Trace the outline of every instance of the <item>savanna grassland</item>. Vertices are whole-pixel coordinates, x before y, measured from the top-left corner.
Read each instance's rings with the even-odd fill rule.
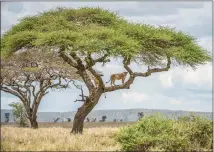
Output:
[[[1,129],[1,135],[2,139],[1,143],[1,147],[3,151],[27,151],[25,150],[34,151],[60,151],[58,150],[65,151],[93,151],[97,150],[102,151],[113,151],[121,149],[121,146],[115,141],[114,136],[118,132],[120,127],[125,126],[129,124],[135,124],[133,123],[120,122],[116,123],[110,122],[96,123],[85,123],[84,127],[85,127],[83,135],[74,135],[70,134],[72,123],[64,122],[62,123],[39,123],[39,129],[21,128],[17,127],[17,125],[13,123],[8,124],[7,126],[4,122]]]
[[[212,151],[213,135],[213,125],[211,120],[193,115],[189,116],[181,117],[177,120],[172,120],[160,115],[154,116],[146,116],[136,123],[116,122],[107,122],[85,123],[83,135],[74,134],[70,134],[72,123],[39,123],[39,129],[21,128],[14,124],[8,124],[10,125],[3,124],[1,128],[1,151],[98,151],[118,151],[122,150],[129,151],[136,151],[134,150],[143,151],[177,151]]]
[[[2,151],[28,151],[26,150],[33,151],[93,151],[97,150],[102,151],[108,151],[106,150],[112,151],[120,149],[120,144],[116,143],[113,137],[120,128],[99,127],[101,128],[88,128],[84,129],[83,135],[71,135],[70,133],[71,129],[69,128],[56,127],[50,128],[43,128],[35,129],[25,128],[21,128],[9,126],[4,126],[1,131],[2,133],[2,139],[1,144]]]

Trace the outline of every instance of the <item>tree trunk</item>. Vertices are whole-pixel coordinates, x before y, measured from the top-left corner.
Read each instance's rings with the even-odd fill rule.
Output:
[[[82,115],[83,112],[77,112],[77,114],[75,116],[73,123],[73,127],[71,133],[76,134],[82,134],[84,125],[84,121],[85,117],[80,117],[78,114],[78,113]]]
[[[95,95],[91,95],[91,97],[89,97],[89,101],[84,102],[84,103],[78,110],[74,118],[73,125],[71,133],[74,134],[82,134],[84,125],[84,121],[86,117],[96,105],[98,102],[102,93],[98,93]]]
[[[31,119],[30,122],[31,128],[36,129],[38,128],[38,123],[36,119]]]

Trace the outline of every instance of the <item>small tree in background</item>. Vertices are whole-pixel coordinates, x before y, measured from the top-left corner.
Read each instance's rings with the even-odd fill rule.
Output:
[[[61,119],[59,118],[55,118],[53,119],[55,123],[56,122],[57,122]]]
[[[23,104],[19,102],[14,102],[8,105],[11,107],[12,107],[13,115],[16,119],[16,121],[21,127],[25,127],[28,126],[27,117],[26,117],[27,115]]]
[[[102,116],[102,120],[99,121],[101,122],[105,122],[107,118],[106,116]]]
[[[96,118],[92,118],[92,122],[96,122]]]
[[[9,121],[9,119],[10,113],[5,113],[5,122],[8,123]]]
[[[87,116],[86,121],[86,122],[90,122],[90,120]]]
[[[67,121],[70,122],[71,122],[71,118],[67,118]]]
[[[139,120],[144,117],[144,113],[142,112],[138,112],[138,120]]]
[[[1,72],[1,78],[0,80],[1,86],[0,90],[13,95],[19,98],[23,104],[27,114],[26,116],[29,120],[32,128],[38,128],[37,117],[37,113],[39,105],[44,96],[49,93],[49,89],[56,90],[65,89],[69,87],[69,84],[72,79],[73,78],[77,79],[77,75],[73,73],[73,72],[70,68],[68,69],[68,65],[62,63],[63,61],[58,60],[55,58],[53,62],[54,51],[50,51],[43,54],[43,50],[33,49],[25,49],[19,51],[12,55],[8,58],[3,58]]]

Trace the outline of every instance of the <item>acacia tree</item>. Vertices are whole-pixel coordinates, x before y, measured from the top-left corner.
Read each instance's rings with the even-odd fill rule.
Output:
[[[84,120],[91,110],[95,107],[103,93],[115,91],[121,89],[129,89],[136,77],[147,77],[154,73],[163,72],[168,71],[173,63],[176,66],[192,67],[194,69],[200,64],[205,64],[206,62],[211,60],[211,58],[207,51],[200,47],[196,42],[195,38],[181,31],[166,27],[157,27],[145,24],[131,23],[114,13],[98,8],[82,8],[76,9],[62,8],[58,8],[33,16],[25,17],[16,25],[11,28],[3,37],[3,42],[2,47],[4,55],[7,55],[17,50],[17,48],[28,47],[57,47],[59,56],[73,68],[77,69],[77,73],[81,77],[88,89],[89,93],[88,95],[83,95],[82,98],[83,103],[76,113],[73,124],[72,133],[82,133],[83,129]],[[94,64],[109,62],[111,58],[122,59],[123,61],[123,66],[129,74],[129,78],[124,84],[106,87],[101,77],[94,69]],[[131,62],[148,66],[147,71],[141,72],[135,72],[129,66]],[[90,79],[90,74],[94,76],[95,80],[99,82],[98,87],[94,86]]]
[[[26,112],[26,116],[29,121],[32,128],[38,128],[37,117],[36,115],[38,110],[39,105],[43,97],[48,94],[50,89],[66,89],[69,85],[70,79],[74,78],[77,79],[76,75],[72,75],[72,71],[67,70],[66,65],[62,65],[59,60],[57,62],[56,58],[53,63],[51,60],[51,52],[46,53],[42,53],[38,51],[32,50],[27,50],[23,52],[19,52],[11,56],[2,62],[1,75],[1,91],[11,94],[19,98],[23,104]],[[66,75],[69,74],[69,76]]]

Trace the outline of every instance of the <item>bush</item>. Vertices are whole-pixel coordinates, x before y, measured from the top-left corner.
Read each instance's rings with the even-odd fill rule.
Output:
[[[27,127],[29,126],[27,122],[28,120],[26,116],[26,112],[23,104],[19,102],[12,102],[14,103],[10,103],[9,106],[13,108],[12,111],[13,109],[13,115],[16,119],[16,121],[20,126],[21,127]]]
[[[132,126],[125,127],[120,130],[116,136],[116,140],[121,144],[122,150],[129,151],[137,150],[142,151],[154,150],[175,151],[187,151],[194,150],[211,149],[212,143],[212,122],[206,118],[201,117],[192,115],[188,117],[177,119],[179,120],[172,120],[159,114],[152,116],[147,116],[143,118],[136,124]]]

